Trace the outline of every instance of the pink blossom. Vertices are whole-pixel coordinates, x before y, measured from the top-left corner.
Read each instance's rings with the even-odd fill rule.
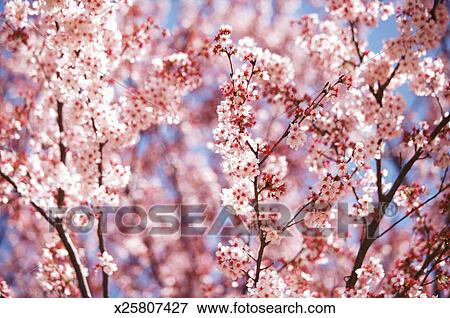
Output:
[[[286,142],[292,149],[297,150],[305,144],[307,139],[307,136],[303,129],[296,123],[295,123],[290,126],[289,134],[287,137]]]
[[[100,260],[99,267],[102,268],[103,272],[110,276],[115,272],[119,269],[118,268],[117,265],[113,262],[114,260],[112,256],[107,252],[105,250],[99,257],[99,262]]]
[[[109,297],[114,294],[132,297],[449,297],[448,225],[450,144],[448,59],[443,48],[448,41],[448,7],[441,1],[326,0],[306,14],[299,1],[234,0],[172,1],[58,0],[35,1],[7,0],[4,7],[4,22],[0,27],[1,56],[0,99],[0,200],[1,204],[0,297]],[[177,218],[175,235],[153,235],[171,216],[151,216],[141,233],[125,234],[119,223],[121,205],[135,208],[122,220],[126,225],[138,223],[140,207],[147,211],[162,206],[173,208]],[[63,210],[82,207],[87,213],[64,218]],[[228,237],[231,223],[241,232]],[[82,235],[77,227],[90,227]]]

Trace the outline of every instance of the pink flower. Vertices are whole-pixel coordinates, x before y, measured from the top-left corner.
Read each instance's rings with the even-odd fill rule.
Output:
[[[112,261],[114,260],[112,256],[105,251],[99,257],[100,262],[99,265],[102,268],[103,272],[110,276],[115,272],[119,269],[118,268],[116,264]]]
[[[242,239],[235,238],[229,241],[229,245],[222,245],[222,243],[218,243],[218,248],[216,252],[216,260],[222,271],[229,277],[233,280],[235,280],[245,275],[250,269],[251,265],[251,261],[254,257],[251,251],[248,246],[244,243]]]
[[[300,148],[305,144],[307,140],[307,136],[304,130],[304,127],[300,127],[301,126],[297,123],[291,124],[287,138],[286,142],[292,149],[297,150]]]
[[[7,1],[5,4],[4,12],[6,20],[13,26],[17,28],[23,28],[27,26],[28,19],[28,15],[34,12],[30,8],[30,4],[28,1],[18,0],[14,0],[10,1]]]

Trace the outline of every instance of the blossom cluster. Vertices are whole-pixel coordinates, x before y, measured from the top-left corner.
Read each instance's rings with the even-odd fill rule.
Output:
[[[374,27],[377,25],[378,19],[385,20],[390,16],[394,14],[394,7],[393,3],[376,0],[365,1],[357,0],[326,0],[326,6],[329,11],[343,19],[362,23],[368,26]]]
[[[103,272],[110,276],[115,272],[119,269],[118,268],[117,265],[113,262],[114,260],[112,256],[107,252],[105,251],[99,256],[99,260],[100,262],[98,265],[98,267],[102,269]]]
[[[276,271],[272,270],[263,270],[261,273],[260,279],[254,288],[250,279],[248,283],[249,293],[250,297],[263,298],[281,298],[289,296],[290,292],[282,278],[278,275]]]
[[[307,139],[307,136],[305,132],[302,128],[298,123],[292,123],[290,127],[288,136],[287,137],[286,142],[292,149],[297,150],[305,144]]]
[[[251,267],[251,262],[254,257],[249,247],[244,243],[242,239],[236,238],[229,241],[229,245],[224,245],[221,243],[218,244],[218,249],[216,252],[216,259],[218,264],[221,269],[230,279],[235,280],[243,276],[248,273]]]
[[[60,297],[79,297],[79,291],[76,284],[75,270],[70,263],[68,252],[55,237],[54,240],[47,243],[46,247],[43,250],[43,254],[41,262],[38,265],[38,269],[37,278],[43,287],[46,293],[53,296]]]
[[[6,0],[0,28],[1,55],[0,100],[0,241],[0,296],[95,297],[117,295],[132,297],[421,297],[449,296],[448,224],[450,147],[448,59],[445,48],[448,38],[448,9],[444,1],[325,0],[319,8],[314,0],[307,15],[298,1],[234,0],[187,1],[103,0]],[[123,235],[112,226],[113,215],[105,218],[95,205],[126,205],[150,207],[156,204],[179,205],[181,238],[175,235]],[[202,230],[191,226],[190,205],[206,204],[202,217],[205,226],[223,221],[222,216],[230,216],[232,225],[250,232],[212,240],[210,235],[183,235]],[[90,214],[74,216],[72,225],[93,228],[81,236],[67,221],[52,214],[50,208],[82,206],[94,208]],[[229,225],[222,226],[219,235],[228,235]],[[47,228],[56,228],[55,236],[49,237]],[[351,223],[342,228],[341,216]]]

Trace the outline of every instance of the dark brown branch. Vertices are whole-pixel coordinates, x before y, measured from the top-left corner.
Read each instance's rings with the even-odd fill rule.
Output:
[[[259,212],[259,201],[258,199],[260,192],[258,189],[258,176],[256,176],[253,181],[254,189],[254,208],[256,213],[257,221],[257,228],[259,236],[260,245],[256,261],[256,265],[255,276],[253,279],[253,284],[255,288],[259,280],[260,274],[263,269],[261,267],[262,262],[265,248],[270,242],[266,242],[265,234],[261,228],[261,222]],[[224,51],[228,58],[230,69],[230,77],[233,82],[234,69],[231,58],[231,54],[227,51]],[[256,160],[259,156],[259,152],[258,145],[256,145],[256,149],[253,148],[247,140],[247,145],[251,151],[255,156]],[[247,90],[251,80],[254,72],[256,61],[251,61],[252,66],[251,73],[247,81]],[[258,165],[260,167],[267,157],[260,161]],[[289,126],[285,133],[288,134]],[[242,102],[245,103],[246,99]],[[280,140],[278,143],[282,141]]]
[[[256,287],[259,280],[260,274],[262,269],[261,266],[263,258],[265,247],[270,243],[265,241],[265,236],[260,229],[260,246],[258,252],[257,261],[256,266],[255,277],[253,281],[254,285],[254,287]]]
[[[417,279],[424,273],[426,274],[419,285],[423,286],[428,277],[434,270],[438,263],[442,262],[444,260],[439,260],[444,254],[447,250],[446,245],[449,243],[443,240],[433,252],[429,253],[425,259],[425,260],[418,272],[415,274],[414,278]],[[425,273],[426,270],[432,262],[434,260],[436,260],[430,269]]]
[[[299,208],[295,214],[286,224],[282,229],[281,232],[283,232],[288,228],[292,226],[297,223],[299,223],[295,221],[295,220],[305,208],[312,204],[314,202],[311,200],[304,205],[300,208]]]
[[[439,97],[436,93],[433,86],[431,85],[429,86],[432,88],[434,96],[440,109],[441,115],[443,117],[445,117],[445,114],[444,109],[442,105]]]
[[[60,134],[59,139],[60,161],[65,165],[66,161],[67,150],[63,142],[64,125],[63,122],[63,105],[64,104],[59,101],[57,101],[57,122]],[[58,207],[60,207],[64,206],[64,202],[65,194],[64,190],[62,188],[58,188],[57,193],[57,203]]]
[[[351,274],[346,283],[346,288],[353,288],[357,280],[356,270],[361,267],[368,250],[372,244],[377,238],[376,234],[379,225],[383,217],[384,213],[379,206],[378,215],[369,225],[366,237],[362,240]],[[387,194],[382,196],[384,200],[383,205],[389,204],[392,200],[397,190],[415,163],[423,152],[423,148],[420,147],[406,164],[402,168],[393,185]],[[429,138],[429,143],[436,138],[436,137],[444,128],[449,123],[450,115],[441,120],[441,121],[433,130]]]
[[[97,233],[99,244],[99,249],[102,256],[104,252],[107,252],[106,247],[103,230],[104,226],[103,222],[105,222],[103,211],[99,211]],[[98,185],[99,187],[103,185],[103,151],[104,147],[107,143],[107,141],[103,142],[99,142],[99,146],[100,159],[97,164],[98,174]],[[102,269],[102,289],[104,298],[109,298],[109,275]],[[91,118],[93,129],[96,136],[98,132],[95,123],[95,119]]]
[[[385,89],[388,87],[392,80],[395,76],[400,66],[401,61],[405,58],[402,56],[385,82],[381,84],[380,83],[376,92],[374,88],[374,87],[370,85],[369,84],[369,89],[370,91],[376,99],[380,106],[382,106],[382,101]],[[350,21],[351,32],[352,36],[352,41],[355,47],[359,59],[360,64],[355,66],[360,66],[363,62],[363,54],[362,54],[360,49],[359,42],[356,37],[356,27],[355,23]]]
[[[87,298],[92,296],[91,295],[86,278],[82,270],[83,266],[80,259],[75,246],[69,235],[65,230],[62,221],[59,219],[55,220],[49,217],[43,209],[33,201],[30,201],[31,205],[39,212],[50,225],[56,229],[57,233],[68,253],[72,265],[75,271],[80,291],[83,297]],[[64,133],[63,118],[63,103],[57,101],[57,121],[60,134]],[[59,146],[60,152],[60,161],[65,164],[66,158],[67,150],[62,141],[62,136],[60,136]],[[64,206],[65,191],[58,187],[57,198],[56,198],[58,207],[61,208]],[[8,176],[0,172],[0,176],[13,186],[18,194],[21,195],[15,182]]]
[[[378,211],[377,215],[369,225],[367,229],[365,237],[362,239],[353,267],[351,274],[348,278],[346,284],[346,288],[352,288],[356,285],[357,277],[356,270],[361,268],[368,250],[374,241],[378,238],[375,234],[384,215],[384,207],[391,202],[398,188],[416,161],[420,159],[420,157],[423,152],[423,148],[418,148],[411,159],[402,168],[392,187],[386,195],[382,192],[381,171],[381,160],[376,160],[377,172],[377,184],[379,201]],[[377,91],[376,92],[373,86],[369,86],[369,89],[372,94],[381,108],[383,104],[382,102],[384,94],[384,92],[396,74],[401,62],[404,58],[403,55],[386,81],[382,84],[379,83]],[[436,126],[430,136],[429,141],[432,141],[442,130],[449,123],[449,116],[447,116]],[[354,23],[350,22],[353,42],[361,64],[363,60],[357,39],[355,35],[355,27]],[[382,140],[378,142],[381,144]]]
[[[352,39],[352,41],[354,44],[359,60],[360,63],[364,62],[363,61],[363,54],[362,54],[359,46],[359,42],[356,38],[356,34],[355,29],[356,27],[354,22],[350,21],[349,23],[350,23]]]
[[[98,225],[97,232],[99,243],[99,249],[101,254],[104,255],[102,254],[106,251],[105,244],[103,234],[103,213],[100,213],[98,221]],[[103,297],[105,298],[109,298],[109,277],[102,269],[102,283]]]
[[[426,282],[427,279],[430,274],[435,270],[437,265],[440,263],[445,261],[449,259],[448,255],[447,257],[442,258],[435,261],[431,268],[425,275],[420,284],[421,286],[425,286],[433,283],[439,278],[436,278],[431,281],[427,283]],[[447,251],[448,247],[442,247],[441,257]]]
[[[66,232],[60,220],[54,220],[48,216],[44,210],[33,201],[30,201],[31,205],[38,211],[50,225],[56,229],[57,233],[68,253],[71,263],[74,268],[76,275],[80,291],[83,297],[87,298],[91,297],[91,295],[86,278],[82,271],[82,264],[75,247],[70,237]],[[5,180],[12,185],[18,194],[21,195],[15,182],[7,175],[0,171],[0,176]]]
[[[87,281],[85,276],[82,271],[83,266],[76,250],[76,248],[67,232],[65,230],[63,224],[59,220],[55,220],[55,222],[53,225],[57,231],[59,236],[67,250],[72,264],[74,267],[82,296],[86,298],[91,296]],[[63,108],[64,104],[57,100],[57,122],[60,134],[59,138],[60,160],[65,166],[66,163],[67,149],[63,142],[64,126],[63,112]],[[57,193],[57,204],[58,208],[64,208],[65,192],[62,188],[58,188]]]
[[[388,232],[393,228],[400,223],[409,216],[434,199],[441,193],[444,191],[441,191],[429,198],[421,204],[406,214],[400,219],[393,224],[387,229],[380,234],[377,238],[379,238],[386,234]],[[445,190],[450,187],[450,184],[449,184],[445,186],[443,190]]]
[[[393,228],[404,220],[412,214],[424,206],[428,203],[433,200],[447,189],[450,187],[450,183],[445,186],[444,187],[442,183],[440,187],[440,188],[437,193],[436,193],[432,196],[416,207],[407,213],[400,219],[398,220],[394,223],[387,229],[377,236],[377,238],[379,238],[386,234],[388,232]],[[444,182],[447,173],[447,169],[443,179]]]
[[[421,147],[416,150],[416,151],[412,158],[403,166],[399,174],[390,190],[386,196],[386,200],[387,199],[389,203],[392,199],[398,188],[414,164],[419,158],[423,152],[423,148]],[[450,121],[450,115],[443,118],[439,124],[435,128],[430,135],[429,142],[433,141],[442,130]]]
[[[54,225],[54,221],[48,216],[42,208],[38,206],[35,202],[31,201],[30,202],[30,203],[38,212],[49,224]],[[16,192],[20,195],[20,193],[16,184],[11,178],[2,172],[0,170],[0,176],[6,181],[10,184],[12,185]]]
[[[230,75],[229,73],[231,80],[234,74],[234,70],[230,52],[226,51],[224,51],[226,54],[229,62],[230,70]]]
[[[261,222],[259,212],[260,214],[259,207],[259,201],[258,180],[258,176],[255,176],[253,182],[255,199],[254,203],[254,207],[257,219],[257,228],[259,236],[259,240],[260,244],[257,257],[256,264],[255,277],[253,280],[253,284],[255,288],[259,280],[260,274],[262,269],[261,266],[264,254],[265,247],[271,242],[266,242],[266,238],[264,233],[261,227]],[[254,153],[257,160],[258,158],[258,146]]]
[[[82,270],[83,266],[80,259],[75,246],[73,242],[70,237],[65,230],[62,223],[56,221],[54,226],[69,255],[70,260],[75,270],[77,279],[81,294],[85,298],[90,298],[91,294],[88,285],[87,279]]]
[[[430,13],[431,17],[435,22],[437,21],[436,12],[437,7],[439,3],[443,3],[443,0],[434,0],[432,9],[431,9]]]
[[[271,148],[270,147],[269,153],[266,154],[260,162],[260,165],[262,165],[274,151],[279,145],[283,140],[285,138],[289,135],[289,132],[292,124],[298,123],[302,123],[306,118],[305,114],[301,116],[297,115],[296,115],[292,121],[283,133]],[[309,107],[311,109],[312,109],[318,106],[327,95],[328,93],[329,87],[329,83],[327,82],[324,86],[321,91],[318,95],[311,103]],[[341,78],[338,79],[335,84],[341,81],[343,79]]]
[[[377,189],[378,199],[379,202],[383,202],[382,182],[382,165],[381,158],[378,159],[376,159],[376,174],[377,182],[376,180],[377,185]],[[381,155],[379,156],[381,157]]]

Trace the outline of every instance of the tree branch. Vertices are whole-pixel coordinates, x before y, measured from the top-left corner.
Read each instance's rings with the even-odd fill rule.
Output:
[[[98,225],[97,229],[97,233],[99,244],[99,249],[101,254],[107,252],[105,243],[103,230],[104,226],[103,222],[105,222],[103,211],[99,211]],[[107,143],[107,141],[103,142],[99,142],[99,147],[100,159],[97,164],[98,174],[98,185],[100,188],[103,184],[103,151],[104,147]],[[109,298],[109,276],[102,268],[102,289],[104,298]],[[93,129],[97,138],[98,132],[95,123],[95,119],[91,118]]]
[[[31,199],[30,204],[35,208],[38,213],[40,213],[49,224],[56,229],[57,233],[68,253],[72,265],[75,271],[80,291],[83,297],[90,298],[91,296],[90,290],[85,276],[82,271],[82,264],[75,247],[70,237],[66,232],[61,221],[62,220],[54,220],[47,215],[45,211]],[[7,175],[0,171],[0,176],[9,183],[13,186],[17,193],[21,196],[21,193],[19,192],[17,184]]]
[[[362,241],[350,276],[346,283],[346,288],[353,288],[357,280],[356,270],[361,268],[363,262],[368,250],[372,244],[378,237],[375,235],[379,225],[384,215],[384,211],[378,211],[379,216],[370,223],[368,228],[367,235]],[[402,183],[408,173],[423,152],[423,148],[420,147],[406,164],[402,168],[393,185],[387,194],[383,196],[384,204],[389,204],[392,200],[398,188]],[[441,121],[433,130],[429,138],[429,143],[435,139],[436,137],[449,122],[450,118],[450,115],[441,120]]]

